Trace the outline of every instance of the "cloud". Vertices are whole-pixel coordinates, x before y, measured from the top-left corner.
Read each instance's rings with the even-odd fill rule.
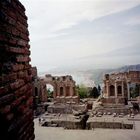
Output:
[[[128,19],[128,21],[123,24],[127,25],[131,26],[140,25],[140,15],[138,16],[134,16]]]
[[[108,61],[111,59],[103,57],[104,58],[95,57],[92,59],[88,59],[82,60],[81,57],[85,57],[91,55],[95,55],[104,53],[117,48],[124,48],[124,43],[125,45],[132,44],[138,41],[139,33],[135,33],[133,29],[120,28],[116,24],[120,23],[119,16],[116,18],[114,15],[118,13],[122,14],[124,12],[140,4],[140,0],[35,0],[20,0],[25,6],[27,10],[26,13],[28,17],[29,29],[30,33],[31,45],[31,50],[32,64],[37,66],[40,71],[56,67],[64,66],[65,67],[72,67],[76,66],[78,67],[87,65],[89,67],[90,65],[97,66],[101,65],[105,66],[106,61],[108,65],[112,63]],[[130,19],[127,24],[138,24],[139,22],[137,18],[133,19]],[[112,22],[112,19],[106,19],[110,16],[114,16],[114,22]],[[118,59],[116,58],[111,62],[115,65]],[[87,23],[85,27],[80,25],[83,23]]]
[[[88,0],[84,1],[80,0],[41,0],[37,1],[31,0],[21,0],[25,5],[27,10],[27,14],[29,17],[29,19],[31,34],[38,32],[40,33],[44,32],[52,34],[56,32],[64,29],[69,28],[78,24],[82,21],[85,20],[93,21],[93,20],[101,17],[104,16],[122,11],[133,7],[139,4],[140,4],[140,0],[116,0],[118,1],[110,0]]]
[[[139,46],[140,44],[135,44],[135,45],[122,48],[116,49],[113,50],[106,53],[102,53],[95,55],[88,56],[86,57],[82,57],[80,58],[78,63],[83,64],[83,68],[84,66],[86,67],[95,68],[93,67],[99,68],[103,68],[101,67],[108,68],[112,66],[115,67],[123,65],[136,64],[140,63],[139,62],[140,57],[139,53],[140,55],[140,50]]]

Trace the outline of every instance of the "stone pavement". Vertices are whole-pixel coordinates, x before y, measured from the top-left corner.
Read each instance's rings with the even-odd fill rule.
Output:
[[[131,130],[117,129],[103,129],[85,130],[66,130],[62,128],[42,127],[38,125],[38,119],[36,119],[34,120],[35,124],[35,140],[86,140],[106,140],[140,140],[140,121],[135,121],[135,129]],[[140,117],[139,115],[138,118]]]

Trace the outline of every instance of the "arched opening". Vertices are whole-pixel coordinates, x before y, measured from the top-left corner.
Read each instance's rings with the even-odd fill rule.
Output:
[[[49,84],[46,84],[47,93],[48,99],[51,98],[53,98],[54,90],[54,89],[53,85]]]
[[[36,86],[34,89],[34,95],[33,104],[33,108],[34,110],[37,109],[37,104],[39,104],[39,102],[38,95],[39,97],[38,92],[38,88]]]
[[[73,96],[77,95],[76,94],[75,87],[73,87]]]
[[[112,84],[110,87],[110,96],[115,96],[115,88]]]
[[[35,87],[35,96],[38,96],[38,89],[39,88]]]
[[[122,87],[120,86],[118,86],[117,89],[118,96],[121,96],[122,94]]]
[[[60,87],[60,96],[63,96],[63,87]]]
[[[70,96],[70,87],[68,85],[66,88],[66,96]]]

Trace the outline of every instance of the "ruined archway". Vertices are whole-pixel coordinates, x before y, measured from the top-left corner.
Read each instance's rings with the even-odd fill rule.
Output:
[[[122,96],[122,86],[119,85],[117,88],[117,92],[118,96]]]
[[[69,96],[70,94],[70,86],[66,86],[66,96]]]
[[[64,88],[62,87],[60,87],[60,96],[63,96],[64,94]]]
[[[73,76],[68,75],[64,76],[53,76],[49,74],[46,74],[48,75],[44,75],[46,76],[42,79],[43,81],[46,85],[48,84],[52,85],[54,89],[53,92],[53,97],[56,102],[65,102],[69,101],[74,102],[79,102],[79,99],[77,95],[76,94],[75,86],[75,82],[72,77]]]
[[[50,84],[46,84],[46,87],[48,99],[51,98],[55,97],[53,96],[54,92],[54,86]]]
[[[114,85],[111,85],[110,88],[110,96],[115,96],[115,89]]]
[[[66,97],[67,96],[73,96],[77,95],[75,93],[75,81],[71,78],[73,77],[68,75],[64,76],[53,76],[49,74],[47,74],[44,79],[43,79],[46,84],[49,84],[53,86],[54,90],[53,96],[54,98],[62,96]]]
[[[105,74],[104,84],[104,88],[107,90],[104,90],[104,96],[109,103],[111,101],[113,103],[118,103],[118,102],[122,104],[123,103],[125,103],[125,105],[128,100],[131,100],[131,98],[135,98],[136,99],[139,95],[140,97],[140,71],[130,71],[126,72],[122,72],[109,74],[107,78]],[[112,101],[114,100],[109,98],[115,98],[116,102]]]
[[[38,96],[38,89],[39,88],[35,87],[35,96]]]

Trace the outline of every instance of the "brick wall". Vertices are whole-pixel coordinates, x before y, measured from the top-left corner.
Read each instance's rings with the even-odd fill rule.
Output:
[[[0,140],[34,140],[34,130],[33,117],[32,104],[33,100],[32,93],[32,73],[31,66],[29,63],[30,59],[29,55],[30,55],[29,47],[30,49],[29,40],[29,34],[28,29],[27,18],[25,14],[25,9],[23,5],[17,0],[0,0]]]

